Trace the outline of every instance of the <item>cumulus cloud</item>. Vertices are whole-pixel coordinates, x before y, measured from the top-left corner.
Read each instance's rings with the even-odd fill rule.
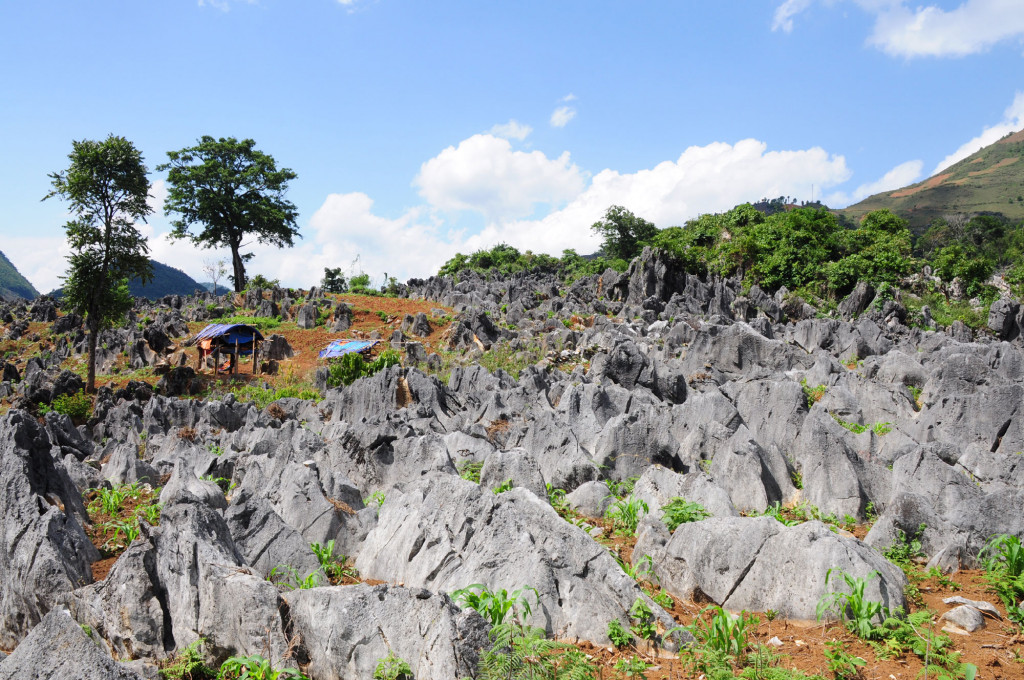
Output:
[[[862,9],[875,16],[875,24],[867,42],[890,55],[908,57],[960,57],[984,51],[996,44],[1011,39],[1024,39],[1024,17],[1019,0],[966,0],[954,9],[946,10],[934,4],[910,8],[905,0],[854,0]],[[792,31],[794,17],[812,5],[814,0],[786,0],[775,9],[773,30]]]
[[[573,107],[567,106],[562,106],[555,109],[550,118],[550,124],[555,127],[560,128],[565,127],[576,115],[576,111]]]
[[[1024,92],[1017,92],[1013,103],[1005,110],[1003,120],[999,123],[989,127],[985,127],[981,133],[962,145],[955,151],[942,160],[936,167],[932,174],[936,174],[974,153],[982,148],[991,144],[1010,133],[1018,131],[1024,128]]]
[[[837,191],[827,195],[822,199],[825,204],[834,208],[840,208],[860,201],[872,195],[901,188],[917,181],[921,178],[921,171],[923,167],[923,160],[911,160],[898,165],[886,173],[878,180],[860,185],[850,194],[844,191]]]
[[[675,161],[664,161],[653,168],[626,175],[608,168],[595,175],[589,187],[565,207],[537,220],[522,220],[501,224],[490,224],[480,233],[465,240],[468,245],[483,247],[504,241],[516,247],[557,254],[566,248],[574,248],[581,252],[592,252],[600,243],[590,228],[610,205],[622,205],[660,227],[678,225],[702,213],[724,211],[739,203],[767,196],[808,195],[811,185],[827,188],[848,180],[850,173],[843,157],[831,155],[819,147],[797,151],[768,151],[765,143],[749,138],[735,144],[717,143],[686,149]]]
[[[537,204],[560,204],[576,196],[584,187],[584,175],[565,152],[556,158],[549,158],[540,151],[527,152],[514,150],[508,140],[489,134],[477,134],[461,142],[457,147],[451,146],[423,164],[413,184],[419,187],[420,193],[433,207],[446,211],[465,210],[477,211],[491,221],[527,216],[532,214]]]
[[[597,249],[600,240],[589,228],[613,204],[622,205],[661,227],[681,224],[701,213],[723,211],[741,202],[782,195],[809,196],[811,184],[823,190],[844,183],[851,175],[844,158],[817,147],[792,151],[769,151],[766,144],[753,139],[686,148],[678,157],[631,174],[605,168],[591,178],[570,162],[568,152],[552,159],[537,150],[529,153],[513,150],[508,140],[489,135],[475,135],[424,163],[415,181],[427,202],[393,217],[377,214],[372,198],[363,193],[330,193],[301,229],[304,237],[288,250],[255,244],[246,249],[255,254],[246,271],[280,279],[284,285],[306,287],[318,282],[325,267],[340,267],[353,274],[353,261],[359,256],[357,268],[371,274],[379,286],[385,272],[402,280],[430,275],[456,252],[469,253],[504,241],[520,249],[557,254],[569,247],[586,254]],[[202,279],[202,260],[228,256],[228,252],[198,249],[186,240],[170,242],[166,222],[155,219],[149,239],[152,257]],[[53,252],[64,246],[61,238],[53,243],[28,243],[3,247],[21,269],[38,286],[45,286],[64,270],[63,259],[56,263],[56,272],[46,272],[54,263]],[[440,210],[467,210],[484,215],[483,223],[471,229],[462,220],[451,220]],[[534,217],[534,206],[541,203],[553,206]],[[23,253],[35,253],[35,259],[25,259]]]
[[[511,118],[507,123],[494,125],[489,132],[490,135],[507,139],[524,140],[532,131],[532,127],[521,123]]]

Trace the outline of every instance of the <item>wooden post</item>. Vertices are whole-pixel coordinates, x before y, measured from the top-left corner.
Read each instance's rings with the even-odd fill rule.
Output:
[[[239,364],[240,360],[238,340],[236,336],[235,347],[235,353],[233,358],[231,374],[237,375],[239,371]]]
[[[214,376],[215,378],[219,375],[220,353],[220,346],[218,345],[215,350],[214,353],[215,364],[214,369]]]
[[[257,339],[253,336],[253,347],[252,354],[253,360],[253,367],[252,374],[255,375],[257,374],[258,366],[258,343]]]

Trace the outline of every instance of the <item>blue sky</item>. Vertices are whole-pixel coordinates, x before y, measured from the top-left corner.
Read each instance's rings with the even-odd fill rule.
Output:
[[[0,5],[5,40],[0,45],[0,248],[43,293],[57,286],[63,272],[65,207],[58,200],[39,202],[49,189],[48,173],[65,168],[72,140],[124,135],[141,149],[151,170],[171,151],[193,144],[201,135],[248,137],[298,175],[288,194],[299,210],[300,241],[287,251],[255,246],[250,270],[303,288],[318,282],[326,265],[400,277],[427,276],[456,251],[467,252],[499,242],[556,254],[568,246],[589,253],[598,245],[588,226],[611,204],[624,205],[662,228],[764,196],[820,197],[834,207],[917,180],[1024,125],[1024,1],[1004,0],[737,0],[721,2],[570,0],[495,3],[393,0],[167,0],[160,2],[54,0]],[[154,257],[202,280],[203,262],[228,255],[166,239],[163,176],[151,171],[154,214],[144,226]]]

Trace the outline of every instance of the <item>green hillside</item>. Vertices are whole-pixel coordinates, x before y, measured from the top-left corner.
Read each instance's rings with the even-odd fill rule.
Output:
[[[926,180],[897,190],[874,195],[839,212],[849,218],[858,221],[867,213],[886,207],[909,221],[912,231],[916,234],[922,233],[934,219],[951,214],[998,213],[1015,222],[1024,219],[1024,130],[1007,136]]]
[[[184,295],[193,294],[197,289],[203,291],[204,287],[181,270],[165,265],[154,260],[150,260],[153,270],[153,279],[144,286],[137,278],[129,283],[129,288],[133,296],[154,299],[173,294]],[[48,294],[54,297],[61,297],[63,289],[57,289]]]
[[[4,298],[19,297],[31,300],[39,295],[37,291],[28,280],[24,278],[16,268],[8,259],[3,252],[0,252],[0,298]]]

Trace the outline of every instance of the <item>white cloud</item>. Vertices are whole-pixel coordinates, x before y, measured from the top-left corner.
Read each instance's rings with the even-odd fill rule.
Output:
[[[153,211],[153,215],[161,215],[168,193],[165,180],[161,179],[156,179],[150,186],[147,198],[147,204]]]
[[[848,180],[850,173],[842,156],[831,156],[821,148],[796,151],[768,151],[764,142],[748,139],[735,144],[717,143],[686,149],[677,160],[663,162],[652,168],[627,175],[607,168],[596,175],[588,188],[567,206],[540,219],[490,225],[481,233],[466,240],[467,246],[484,247],[503,241],[522,249],[559,254],[564,248],[574,248],[582,253],[595,251],[600,241],[590,230],[591,224],[599,219],[610,205],[622,205],[660,227],[678,225],[702,213],[724,211],[741,202],[782,195],[808,196],[812,184],[827,188]]]
[[[236,2],[241,1],[247,4],[257,4],[259,0],[198,0],[198,6],[202,7],[205,6],[210,6],[225,12],[229,11],[231,6],[232,1]]]
[[[812,4],[813,0],[786,0],[780,6],[776,8],[773,19],[772,30],[775,31],[780,29],[787,33],[792,31],[793,27],[793,17],[806,9]]]
[[[842,156],[831,155],[819,147],[793,151],[769,151],[764,143],[753,139],[688,148],[676,158],[631,174],[605,168],[590,179],[570,161],[568,151],[553,159],[536,150],[530,153],[513,150],[509,141],[489,135],[475,135],[424,163],[416,180],[427,202],[392,218],[375,214],[373,200],[364,193],[331,193],[302,228],[303,238],[288,250],[254,244],[246,272],[280,279],[284,285],[306,287],[318,283],[326,266],[348,268],[358,254],[361,269],[372,275],[377,286],[385,272],[400,279],[429,276],[456,252],[469,253],[504,241],[522,250],[559,254],[567,247],[582,253],[594,252],[600,244],[590,227],[610,205],[619,204],[662,227],[680,224],[702,213],[726,210],[741,202],[782,195],[809,197],[811,184],[824,190],[846,181],[851,174]],[[38,288],[53,289],[65,263],[52,255],[64,246],[62,238],[46,244],[34,238],[4,246],[4,250]],[[152,258],[180,269],[201,281],[203,259],[229,256],[227,252],[198,249],[186,240],[169,242],[167,222],[155,218],[149,240]],[[474,211],[486,216],[483,226],[470,230],[447,221],[436,209]],[[532,218],[533,207],[540,202],[553,205],[542,217]]]
[[[584,175],[570,160],[569,152],[565,152],[556,158],[549,158],[540,151],[514,151],[509,141],[489,134],[477,134],[463,141],[456,147],[448,147],[437,156],[424,163],[414,182],[421,194],[433,207],[443,210],[473,210],[481,213],[491,221],[529,216],[538,203],[560,204],[574,197],[584,188]]]
[[[1009,133],[1015,132],[1024,128],[1024,92],[1017,92],[1012,104],[1005,110],[1003,120],[995,125],[983,129],[982,133],[962,145],[955,151],[940,162],[932,173],[937,174],[941,171],[960,161],[986,146],[990,145]]]
[[[924,162],[920,160],[912,160],[898,165],[888,172],[882,178],[871,183],[860,185],[854,192],[853,197],[854,201],[859,201],[877,193],[899,189],[915,182],[920,178]]]
[[[511,118],[507,123],[494,125],[489,132],[490,135],[507,139],[524,140],[532,131],[532,127],[521,123]]]
[[[569,106],[562,106],[555,109],[550,118],[550,124],[555,127],[560,128],[565,127],[576,115],[576,110]]]
[[[875,24],[867,42],[890,55],[906,57],[960,57],[984,51],[1002,41],[1013,39],[1024,40],[1024,11],[1019,0],[966,0],[956,8],[948,11],[934,4],[910,8],[905,0],[854,0],[862,9],[875,17]],[[775,11],[772,30],[792,31],[793,17],[811,6],[815,0],[785,0]]]
[[[1019,0],[967,0],[954,10],[946,11],[933,5],[909,9],[901,4],[878,14],[873,33],[868,41],[890,55],[909,57],[932,56],[946,56],[959,57],[983,51],[1004,40],[1024,37],[1024,9]]]

